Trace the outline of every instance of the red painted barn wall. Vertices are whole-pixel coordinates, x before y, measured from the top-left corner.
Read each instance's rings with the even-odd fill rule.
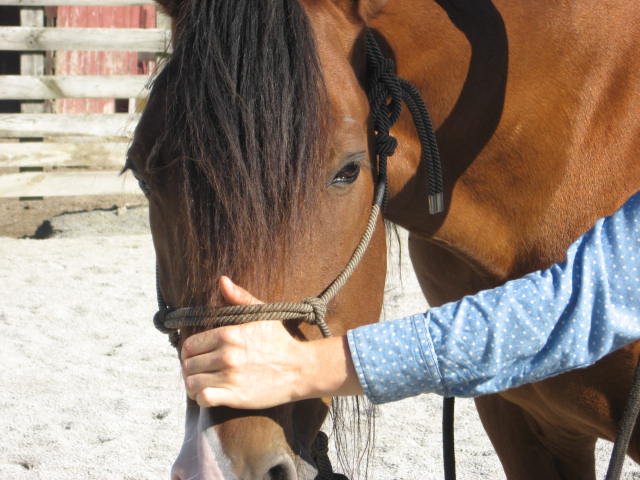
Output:
[[[152,67],[150,62],[140,58],[136,52],[69,51],[60,51],[55,54],[55,75],[108,75],[147,74]],[[57,10],[56,27],[119,28],[156,28],[156,11],[155,6],[97,7],[75,7],[59,6]],[[56,113],[114,113],[116,109],[116,103],[114,99],[61,99],[56,102]]]

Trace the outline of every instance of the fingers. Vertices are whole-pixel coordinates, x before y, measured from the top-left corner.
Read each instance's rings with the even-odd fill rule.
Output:
[[[196,401],[201,408],[207,408],[219,406],[228,406],[234,408],[241,408],[242,404],[238,402],[236,395],[229,389],[216,387],[209,387],[204,389],[196,395]]]
[[[248,291],[237,285],[227,276],[221,276],[219,282],[220,289],[226,301],[233,305],[246,305],[261,304],[262,302],[251,295]]]
[[[216,350],[221,342],[221,329],[209,330],[195,334],[189,337],[184,341],[182,347],[181,356],[182,360]]]
[[[258,407],[260,405],[252,405],[253,402],[242,401],[242,397],[238,395],[237,389],[225,374],[221,372],[213,373],[199,374],[188,377],[185,382],[186,391],[189,397],[197,402],[200,407],[205,408],[220,406],[226,406],[234,408]]]
[[[221,406],[226,406],[234,408],[240,408],[249,406],[239,398],[237,393],[234,388],[227,386],[223,374],[200,374],[188,378],[186,386],[189,397],[196,401],[201,408],[205,408]]]
[[[205,389],[214,386],[218,388],[226,384],[226,381],[223,374],[216,372],[211,373],[204,373],[188,376],[185,380],[185,388],[190,398],[197,400],[197,396]]]
[[[202,373],[218,371],[227,366],[229,362],[225,362],[223,357],[219,352],[215,351],[213,352],[207,353],[191,357],[187,357],[182,360],[182,370],[185,377]]]
[[[183,344],[181,357],[183,359],[199,355],[213,350],[220,345],[220,332],[224,329],[210,330],[193,335],[187,339]],[[249,305],[250,304],[259,304],[263,303],[241,287],[237,286],[228,276],[221,276],[219,282],[221,291],[225,300],[231,304]]]

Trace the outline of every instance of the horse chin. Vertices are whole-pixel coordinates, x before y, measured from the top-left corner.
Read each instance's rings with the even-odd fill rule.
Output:
[[[194,401],[188,401],[185,426],[185,434],[182,447],[172,467],[171,480],[309,480],[317,478],[318,472],[311,462],[300,457],[293,458],[290,452],[285,451],[279,452],[268,449],[263,457],[251,464],[237,465],[226,455],[215,428],[212,424],[209,409],[200,408]],[[264,438],[265,445],[271,445],[271,439]]]

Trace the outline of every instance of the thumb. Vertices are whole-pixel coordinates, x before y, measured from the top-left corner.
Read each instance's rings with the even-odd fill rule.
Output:
[[[219,282],[221,292],[226,301],[233,305],[247,305],[262,304],[263,302],[257,299],[243,288],[237,285],[227,276],[221,276]]]

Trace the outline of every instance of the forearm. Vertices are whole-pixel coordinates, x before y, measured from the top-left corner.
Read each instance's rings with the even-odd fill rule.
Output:
[[[613,216],[601,221],[570,248],[565,262],[498,287],[431,310],[426,314],[363,327],[348,333],[354,363],[365,392],[374,402],[385,402],[428,391],[444,395],[475,396],[503,390],[558,374],[566,370],[590,365],[608,353],[640,337],[640,193]]]
[[[263,408],[307,398],[364,393],[376,403],[395,400],[423,392],[436,392],[444,395],[473,396],[500,391],[557,374],[568,369],[589,365],[608,353],[640,337],[640,194],[636,194],[623,208],[584,235],[568,250],[566,262],[498,287],[399,321],[378,323],[349,331],[347,336],[308,342],[295,340],[280,322],[257,322],[205,331],[183,341],[181,356],[187,391],[203,407],[225,405],[237,408]],[[224,297],[231,304],[251,304],[260,302],[223,276],[220,283]]]

